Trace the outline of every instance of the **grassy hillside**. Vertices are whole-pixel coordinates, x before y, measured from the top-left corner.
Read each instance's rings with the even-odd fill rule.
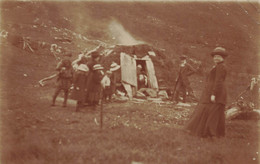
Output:
[[[257,55],[259,48],[259,37],[260,35],[258,22],[260,17],[256,9],[260,4],[236,2],[229,3],[205,2],[177,2],[179,3],[161,2],[146,3],[140,2],[64,2],[2,2],[2,29],[11,30],[5,24],[22,24],[31,25],[43,23],[47,24],[49,27],[66,28],[81,34],[89,38],[98,39],[110,43],[120,43],[112,39],[113,34],[108,26],[114,21],[123,26],[125,30],[137,40],[140,40],[162,48],[166,49],[167,55],[175,57],[184,53],[190,56],[204,61],[208,61],[207,55],[214,47],[218,45],[226,47],[230,55],[229,61],[231,69],[240,72],[245,72],[248,70],[256,74],[257,68],[250,67],[257,64]],[[15,30],[24,36],[32,36],[36,39],[42,39],[48,37],[48,27],[43,33],[39,33],[35,28],[27,31],[14,27]],[[239,69],[241,64],[247,64],[243,69]]]
[[[177,3],[109,2],[19,2],[1,1],[1,30],[7,30],[8,38],[0,37],[1,54],[0,59],[0,82],[1,134],[0,163],[24,164],[33,163],[76,163],[80,164],[91,163],[137,163],[144,164],[173,163],[206,164],[211,163],[238,164],[251,163],[255,164],[259,163],[259,126],[256,120],[234,120],[226,122],[226,137],[218,139],[202,139],[189,135],[182,129],[196,107],[193,103],[190,107],[177,106],[169,103],[163,104],[148,102],[143,103],[131,101],[124,103],[112,103],[104,105],[104,120],[103,131],[99,130],[99,110],[93,111],[87,107],[75,113],[75,102],[70,100],[67,108],[62,108],[60,96],[55,107],[49,107],[54,90],[52,83],[44,87],[38,86],[38,80],[53,73],[57,62],[50,52],[50,44],[54,43],[62,47],[62,51],[72,51],[75,59],[78,53],[86,48],[91,49],[102,43],[109,45],[118,44],[129,44],[145,42],[165,50],[165,70],[155,70],[160,74],[164,73],[172,87],[178,66],[178,55],[185,54],[192,58],[202,61],[204,71],[211,68],[213,63],[208,55],[214,47],[218,45],[226,47],[230,55],[227,61],[229,72],[228,82],[231,100],[248,85],[250,74],[258,74],[259,64],[259,26],[255,20],[259,20],[258,4],[244,3],[219,3],[215,2],[207,3]],[[191,79],[191,85],[198,96],[202,87],[204,76],[193,75]],[[30,44],[34,52],[27,48],[23,49],[22,37],[30,37]],[[47,43],[44,47],[37,44],[43,42]]]
[[[229,70],[229,86],[231,89],[230,97],[234,97],[244,89],[249,82],[252,75],[259,74],[259,49],[260,31],[259,24],[260,16],[258,3],[230,2],[221,3],[215,2],[153,2],[146,3],[142,2],[35,2],[1,2],[1,29],[8,31],[10,35],[14,35],[30,37],[34,41],[43,41],[51,44],[55,43],[64,48],[68,51],[72,51],[75,58],[78,53],[86,48],[91,49],[99,44],[98,40],[109,45],[118,44],[129,44],[145,42],[159,48],[165,49],[165,69],[169,86],[173,86],[176,77],[178,66],[178,56],[184,54],[194,59],[202,61],[202,65],[205,72],[210,69],[213,63],[209,54],[215,46],[224,46],[230,55],[226,62]],[[193,76],[191,80],[194,90],[200,93],[201,85],[198,81],[203,81],[203,77]],[[64,43],[54,38],[57,37],[67,37],[72,42]],[[36,54],[43,54],[50,53],[46,50],[40,49]],[[89,40],[83,40],[79,35],[83,36]],[[161,74],[161,70],[157,70],[156,74]],[[233,85],[235,81],[238,85]],[[17,41],[16,37],[12,40]]]

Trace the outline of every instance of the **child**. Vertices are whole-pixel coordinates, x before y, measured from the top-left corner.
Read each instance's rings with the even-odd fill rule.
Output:
[[[101,82],[103,89],[103,98],[106,102],[108,98],[109,101],[111,101],[112,93],[111,82],[111,78],[110,80],[112,73],[112,72],[108,70],[107,72],[106,70],[106,73]]]

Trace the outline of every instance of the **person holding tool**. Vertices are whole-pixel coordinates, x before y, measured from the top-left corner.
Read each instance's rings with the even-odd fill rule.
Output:
[[[179,72],[177,77],[173,94],[173,100],[177,102],[181,101],[180,96],[181,93],[182,95],[182,102],[184,103],[186,102],[186,98],[187,94],[191,95],[191,96],[195,97],[193,94],[192,89],[191,89],[188,77],[197,71],[196,70],[196,69],[191,66],[191,65],[187,63],[187,56],[183,55],[181,57],[180,55],[180,60],[181,60]]]

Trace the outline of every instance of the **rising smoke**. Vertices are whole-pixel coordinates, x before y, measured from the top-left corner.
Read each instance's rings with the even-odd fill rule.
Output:
[[[143,41],[139,41],[137,40],[133,37],[131,35],[129,32],[127,32],[121,24],[115,20],[113,20],[109,25],[109,30],[111,35],[118,43],[119,44],[129,45],[140,44],[144,43]]]

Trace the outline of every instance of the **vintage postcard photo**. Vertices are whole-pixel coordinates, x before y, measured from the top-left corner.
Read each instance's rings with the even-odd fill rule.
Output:
[[[260,110],[259,97],[260,75],[259,71],[260,57],[260,3],[256,0],[214,0],[210,1],[144,0],[123,0],[119,1],[101,0],[58,1],[22,0],[1,0],[0,5],[1,18],[0,39],[0,88],[1,128],[0,163],[5,164],[155,164],[259,164],[259,128]]]

